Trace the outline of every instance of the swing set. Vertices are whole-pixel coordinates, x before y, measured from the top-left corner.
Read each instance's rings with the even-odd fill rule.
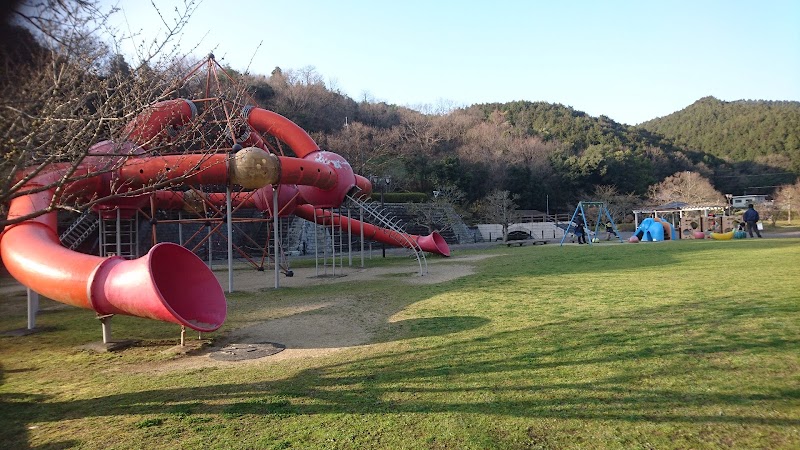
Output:
[[[601,226],[605,229],[605,222],[610,223],[613,231],[620,243],[623,242],[621,235],[605,203],[604,202],[580,201],[577,206],[571,218],[560,244],[563,246],[571,228],[574,234],[575,224],[575,220],[579,213],[583,216],[584,227],[588,227],[590,223],[594,222],[594,232],[586,233],[592,237],[586,241],[589,245],[593,245],[600,231]],[[591,213],[591,218],[587,213]]]

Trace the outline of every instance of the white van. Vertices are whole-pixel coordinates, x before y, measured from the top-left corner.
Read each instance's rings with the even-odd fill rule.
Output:
[[[734,208],[739,208],[743,209],[747,208],[750,203],[755,205],[768,202],[767,201],[766,195],[744,195],[742,196],[733,196],[731,199],[731,206]]]

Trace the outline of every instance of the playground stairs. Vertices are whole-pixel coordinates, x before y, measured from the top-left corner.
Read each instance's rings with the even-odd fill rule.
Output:
[[[258,223],[251,235],[252,242],[248,242],[248,249],[253,250],[261,250],[265,246],[270,249],[274,249],[274,238],[276,234],[272,232],[275,223],[271,220],[265,220]],[[296,220],[293,215],[288,217],[278,217],[278,226],[279,246],[284,252],[291,251],[293,242],[297,240],[295,233],[302,220]]]
[[[65,231],[60,236],[60,240],[63,246],[72,250],[76,249],[91,236],[92,236],[97,229],[100,223],[98,216],[91,209],[84,212],[68,225]]]
[[[281,249],[282,248],[286,254],[302,254],[302,231],[306,221],[299,219],[294,216],[289,216],[287,217],[281,217],[279,220]]]
[[[347,197],[349,206],[363,210],[364,217],[364,221],[395,232],[392,237],[400,247],[408,249],[412,252],[419,265],[421,275],[427,274],[427,260],[424,252],[419,246],[416,241],[408,237],[408,234],[415,234],[406,229],[407,220],[405,222],[395,214],[402,212],[393,205],[389,208],[376,202],[366,202],[351,196]]]
[[[413,213],[409,212],[409,206],[405,203],[389,203],[382,206],[387,215],[393,217],[405,233],[422,236],[430,234],[432,229],[437,231],[448,244],[470,243],[474,242],[474,236],[452,207],[448,205],[436,206],[433,210],[430,218],[432,223],[430,227],[420,224],[417,218]]]
[[[566,231],[567,223],[545,222],[527,222],[525,223],[515,223],[509,225],[508,232],[519,231],[524,231],[528,233],[532,239],[542,241],[553,241],[562,239]],[[502,225],[498,224],[478,224],[477,226],[481,237],[485,241],[501,241],[503,237]]]

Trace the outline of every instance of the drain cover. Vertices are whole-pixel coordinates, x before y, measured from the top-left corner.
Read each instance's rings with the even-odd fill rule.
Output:
[[[255,359],[273,355],[284,350],[286,346],[276,343],[266,342],[264,343],[236,343],[230,344],[217,351],[210,354],[211,359],[223,361],[235,361]]]

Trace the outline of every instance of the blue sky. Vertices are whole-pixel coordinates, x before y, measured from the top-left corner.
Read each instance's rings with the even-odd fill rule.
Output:
[[[561,103],[595,116],[605,115],[621,123],[636,124],[683,109],[704,95],[729,101],[743,99],[800,100],[800,1],[554,1],[355,1],[203,0],[180,41],[186,50],[196,46],[198,58],[213,50],[218,60],[236,69],[268,75],[276,66],[289,70],[312,66],[331,85],[357,101],[364,98],[412,107],[453,103],[457,105],[522,100]],[[160,32],[159,19],[150,3],[142,0],[101,0],[101,6],[117,5],[125,12],[115,15],[123,31],[142,31],[151,38]],[[170,18],[174,1],[158,0],[164,16]]]

